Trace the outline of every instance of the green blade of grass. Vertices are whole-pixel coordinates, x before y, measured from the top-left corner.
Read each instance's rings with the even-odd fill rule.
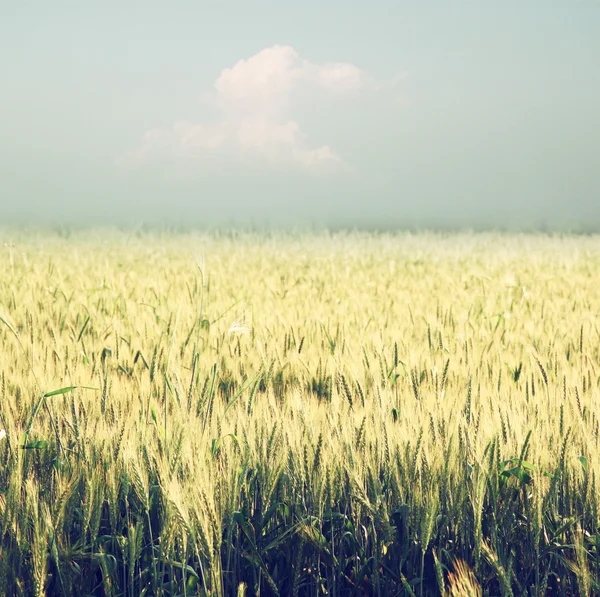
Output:
[[[48,397],[65,394],[72,391],[76,389],[86,389],[90,390],[99,391],[99,388],[92,387],[86,386],[69,386],[62,388],[44,393],[43,397],[47,398]]]

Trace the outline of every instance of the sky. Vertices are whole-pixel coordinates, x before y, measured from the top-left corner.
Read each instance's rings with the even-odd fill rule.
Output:
[[[408,0],[353,2],[334,0],[222,0],[46,2],[0,2],[0,223],[72,224],[318,226],[380,228],[600,228],[600,0]]]

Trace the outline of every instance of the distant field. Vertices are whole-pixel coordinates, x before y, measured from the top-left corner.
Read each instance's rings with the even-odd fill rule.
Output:
[[[600,237],[457,235],[282,234],[130,235],[101,230],[67,235],[1,232],[0,255],[0,595],[224,596],[579,595],[600,594],[600,559]]]

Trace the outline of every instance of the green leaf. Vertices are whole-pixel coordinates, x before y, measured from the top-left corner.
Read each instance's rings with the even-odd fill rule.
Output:
[[[78,335],[76,343],[79,343],[86,328],[90,320],[90,316],[88,315]]]
[[[193,595],[195,591],[199,581],[199,577],[195,573],[194,575],[190,575],[187,579],[186,586],[186,594]]]
[[[526,484],[530,484],[532,480],[531,476],[521,467],[515,465],[515,467],[502,471],[501,476],[506,477],[513,476],[521,482]]]
[[[587,472],[588,468],[588,461],[586,457],[582,455],[578,456],[578,459],[582,465],[583,469]]]
[[[86,386],[68,386],[54,391],[46,392],[43,396],[45,398],[68,393],[76,389],[87,389],[97,391],[99,391],[99,388],[92,387]]]
[[[132,376],[132,369],[130,372],[121,365],[118,365],[118,370],[130,377]]]
[[[411,585],[413,583],[409,583],[403,574],[401,572],[400,577],[401,581],[406,591],[410,596],[411,597],[416,597]],[[419,581],[420,583],[420,578],[416,578],[418,579],[413,579],[416,585]]]
[[[525,469],[533,471],[535,471],[537,470],[535,466],[529,462],[523,461],[521,462],[521,466]]]
[[[262,366],[257,376],[251,381],[246,383],[242,387],[232,398],[227,405],[225,409],[223,414],[225,415],[229,409],[233,406],[247,388],[251,385],[258,382],[263,373]]]
[[[22,449],[45,449],[49,447],[49,442],[42,440],[39,441],[31,442],[27,444],[22,446]]]
[[[172,567],[177,568],[183,571],[184,570],[194,577],[194,578],[199,579],[198,573],[190,566],[186,564],[176,561],[171,560],[163,557],[164,558],[154,558],[158,561],[162,562],[162,563]]]

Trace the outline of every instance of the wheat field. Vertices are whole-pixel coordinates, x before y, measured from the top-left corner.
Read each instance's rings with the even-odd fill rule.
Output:
[[[182,233],[95,231],[64,233],[8,230],[2,232],[0,296],[0,595],[221,596],[341,596],[600,595],[599,445],[600,405],[600,237],[480,234],[255,233],[245,232]]]

